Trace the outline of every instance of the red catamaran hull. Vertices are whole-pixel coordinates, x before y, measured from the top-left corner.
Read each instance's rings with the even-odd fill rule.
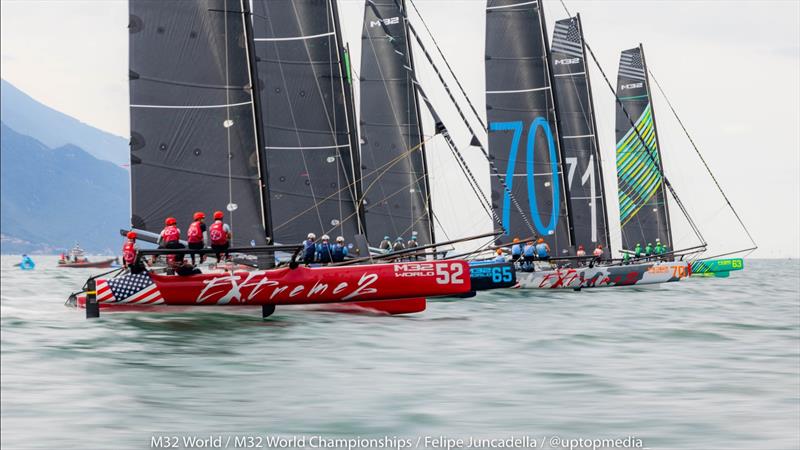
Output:
[[[417,312],[425,310],[425,297],[465,294],[471,290],[468,262],[463,261],[437,261],[366,265],[362,266],[310,268],[306,267],[183,276],[169,275],[157,275],[148,273],[96,280],[96,296],[101,307],[130,308],[158,305],[204,306],[335,304],[337,309],[357,309],[362,308],[394,314]],[[77,306],[85,306],[85,295],[77,298]]]

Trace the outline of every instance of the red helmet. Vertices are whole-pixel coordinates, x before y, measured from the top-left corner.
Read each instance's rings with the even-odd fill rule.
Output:
[[[133,231],[129,231],[126,236],[127,236],[128,239],[135,239],[137,238],[137,234]]]
[[[584,246],[583,245],[579,245],[578,248],[579,250],[583,250],[584,248]]]
[[[222,211],[215,211],[213,216],[215,220],[217,219],[221,219],[225,216],[224,215]]]
[[[193,216],[193,220],[205,219],[205,214],[202,212],[195,212]]]
[[[177,222],[175,218],[173,217],[169,217],[165,220],[165,224],[168,225],[175,225]]]

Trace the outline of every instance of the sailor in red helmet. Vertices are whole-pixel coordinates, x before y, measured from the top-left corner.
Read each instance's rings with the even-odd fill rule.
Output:
[[[207,228],[204,220],[206,215],[202,212],[195,212],[193,216],[193,221],[190,225],[187,231],[187,241],[189,249],[200,250],[205,249],[205,235]],[[195,264],[195,253],[191,253],[192,264]],[[200,262],[202,263],[205,259],[205,255],[200,255]]]
[[[127,268],[132,273],[140,273],[144,268],[141,262],[137,257],[138,249],[136,245],[136,240],[137,236],[135,232],[131,231],[127,233],[125,242],[122,249],[123,267]]]
[[[224,251],[226,260],[229,256],[227,252],[230,246],[230,242],[232,237],[229,225],[223,222],[224,215],[222,211],[216,211],[213,216],[214,222],[209,228],[209,239],[211,244],[211,248],[216,251],[217,262],[221,261],[221,255]]]
[[[176,219],[172,217],[168,217],[165,221],[165,227],[160,233],[158,241],[159,248],[172,249],[183,249],[184,245],[180,243],[180,231],[177,227],[177,223]],[[183,255],[176,255],[172,254],[167,256],[167,261],[169,268],[173,269],[178,265],[183,263]]]

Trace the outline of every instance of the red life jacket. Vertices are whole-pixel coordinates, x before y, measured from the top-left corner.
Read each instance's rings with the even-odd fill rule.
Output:
[[[201,222],[197,221],[193,221],[189,227],[187,233],[187,243],[203,243],[203,235],[201,227]]]
[[[177,227],[173,225],[168,225],[170,226],[166,226],[162,232],[162,239],[165,244],[171,242],[178,242],[180,239],[180,231]]]
[[[228,243],[228,237],[226,232],[224,228],[224,224],[221,220],[217,220],[210,226],[209,231],[209,237],[212,245],[224,245]]]
[[[135,261],[136,257],[136,249],[135,244],[133,240],[127,240],[123,247],[122,252],[123,260],[126,265],[133,265]]]

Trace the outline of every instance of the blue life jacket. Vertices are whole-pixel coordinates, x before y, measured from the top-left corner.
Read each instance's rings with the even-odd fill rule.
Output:
[[[331,244],[321,243],[317,245],[317,251],[318,261],[322,263],[326,263],[331,262],[332,258],[332,253]]]
[[[531,257],[533,257],[535,254],[535,246],[532,245],[528,246],[526,245],[524,249],[524,256]]]
[[[512,244],[511,253],[512,255],[517,256],[522,254],[522,246],[519,244],[514,244],[513,246]]]
[[[304,261],[313,261],[316,250],[316,243],[310,240],[306,240],[304,243]]]
[[[335,244],[333,248],[332,256],[333,262],[340,262],[344,261],[345,255],[346,257],[348,253],[347,248],[343,245],[339,244]]]
[[[495,262],[506,262],[506,257],[503,255],[497,255],[495,258]]]
[[[538,257],[542,258],[549,257],[547,247],[545,243],[540,243],[535,246]]]

